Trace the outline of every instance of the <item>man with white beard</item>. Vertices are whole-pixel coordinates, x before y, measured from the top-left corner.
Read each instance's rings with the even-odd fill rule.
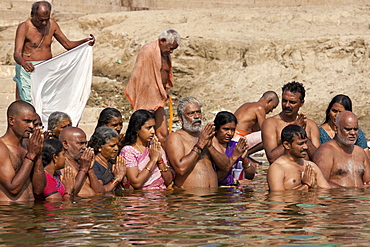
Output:
[[[177,110],[179,119],[182,124],[182,129],[179,130],[170,134],[165,144],[165,150],[169,160],[176,174],[174,182],[176,187],[181,188],[201,187],[204,188],[217,187],[218,185],[217,175],[213,167],[209,149],[212,148],[212,139],[214,135],[214,127],[213,123],[208,123],[203,130],[201,130],[202,120],[201,105],[197,99],[193,97],[186,97],[180,101]]]
[[[321,145],[319,149],[315,153],[313,160],[321,170],[326,180],[334,187],[360,187],[368,186],[370,179],[370,172],[369,161],[364,150],[355,144],[358,134],[358,121],[356,115],[349,111],[342,111],[336,116],[335,131],[335,138]]]

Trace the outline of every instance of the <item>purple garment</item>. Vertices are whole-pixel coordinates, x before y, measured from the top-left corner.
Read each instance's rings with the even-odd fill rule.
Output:
[[[218,183],[219,186],[224,185],[235,185],[234,178],[232,174],[232,168],[231,168],[225,178]],[[227,146],[226,149],[225,153],[227,157],[230,157],[232,155],[233,151],[237,144],[238,143],[234,141],[230,141]],[[237,162],[241,159],[239,158],[235,163],[239,163]]]

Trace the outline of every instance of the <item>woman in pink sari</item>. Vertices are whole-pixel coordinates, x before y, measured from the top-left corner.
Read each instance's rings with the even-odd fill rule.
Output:
[[[131,186],[136,189],[142,189],[146,190],[153,189],[164,189],[173,182],[173,175],[167,163],[166,155],[157,139],[155,135],[155,118],[154,114],[146,110],[138,110],[131,116],[126,133],[121,154],[126,159],[127,177]]]

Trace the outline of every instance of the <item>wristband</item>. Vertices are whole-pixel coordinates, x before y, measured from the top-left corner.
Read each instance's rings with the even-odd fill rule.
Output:
[[[203,147],[202,149],[197,143],[196,145],[195,143],[194,148],[198,148],[196,149],[200,150],[201,153],[203,151]]]
[[[79,171],[81,171],[86,174],[87,174],[87,171],[83,169],[80,168]]]
[[[21,66],[22,65],[26,62],[28,61],[24,60],[21,62]]]
[[[110,183],[111,183],[116,187],[119,183],[114,177],[113,179],[111,179]]]
[[[113,177],[112,179],[118,182],[119,184],[121,181]]]
[[[25,158],[33,162],[35,162],[35,160],[30,158],[26,155]]]
[[[75,196],[71,193],[66,192],[65,191],[64,196],[67,195],[71,197]]]
[[[165,162],[164,161],[162,157],[161,160],[157,161],[157,164],[161,164]]]
[[[159,169],[160,172],[167,172],[168,170],[168,168],[164,169],[166,170],[161,170]]]
[[[197,151],[193,148],[191,151],[193,151],[197,153],[199,155],[202,153]]]
[[[308,190],[309,189],[312,187],[310,185],[306,183],[302,183],[302,185],[304,185],[308,186]]]

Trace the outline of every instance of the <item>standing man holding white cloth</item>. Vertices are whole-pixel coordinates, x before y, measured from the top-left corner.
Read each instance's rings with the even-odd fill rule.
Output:
[[[77,41],[71,41],[64,35],[56,21],[50,18],[52,5],[46,1],[38,1],[33,4],[31,10],[31,18],[18,26],[16,33],[14,54],[14,58],[17,64],[16,67],[16,75],[13,79],[17,84],[16,98],[31,103],[30,74],[35,69],[34,65],[51,58],[52,57],[51,44],[54,37],[65,49],[69,50],[89,41],[90,46],[94,44],[95,40],[93,36]]]

